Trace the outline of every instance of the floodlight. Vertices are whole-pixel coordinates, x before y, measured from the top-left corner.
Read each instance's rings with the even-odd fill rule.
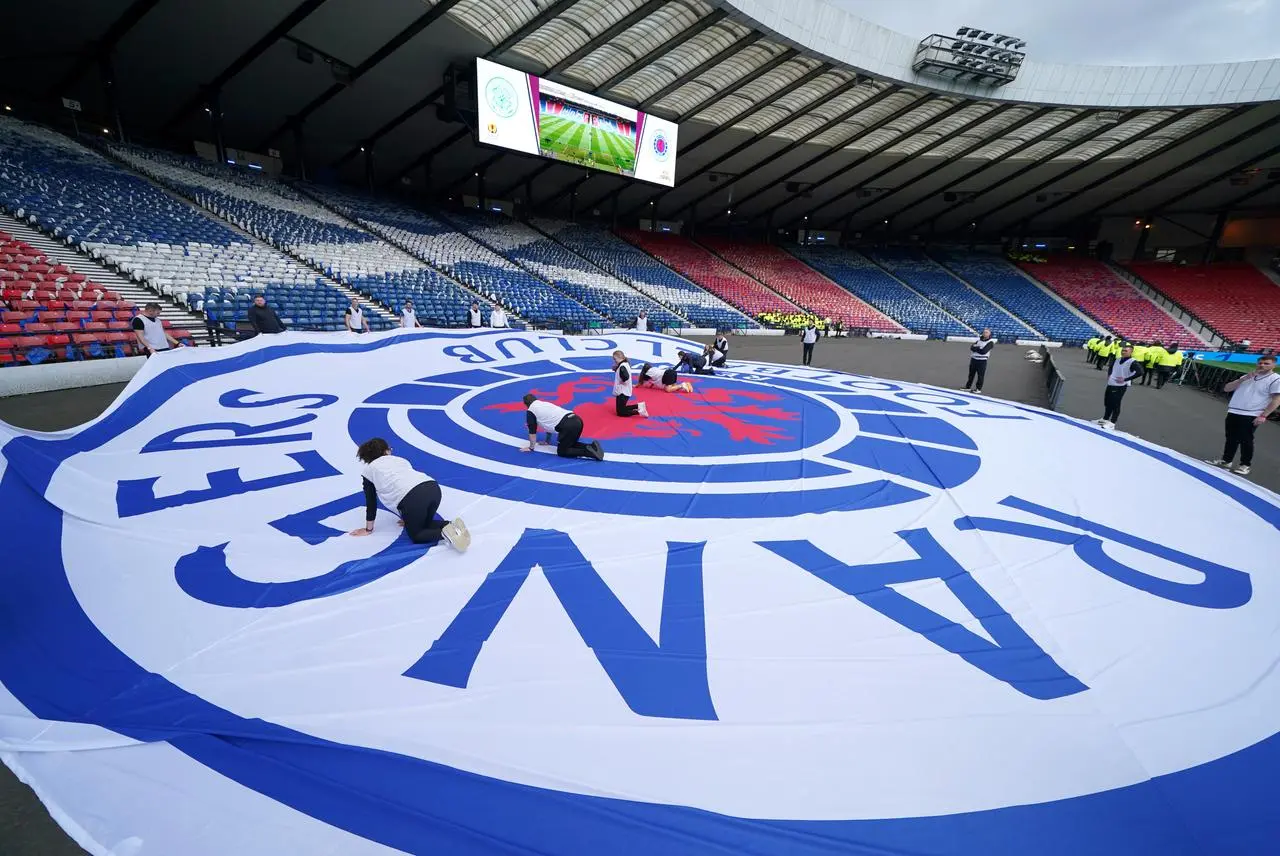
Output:
[[[964,37],[969,35],[969,28],[962,26],[957,29],[956,34],[958,36]]]
[[[1015,49],[1021,51],[1026,47],[1026,42],[1020,40],[1014,45]]]

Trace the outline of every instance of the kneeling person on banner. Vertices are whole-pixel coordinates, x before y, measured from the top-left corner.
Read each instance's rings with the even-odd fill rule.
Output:
[[[443,539],[460,552],[465,551],[470,543],[470,534],[462,520],[445,521],[434,519],[442,498],[438,483],[424,474],[417,472],[406,459],[392,455],[388,443],[383,438],[373,438],[359,445],[357,456],[365,465],[362,472],[366,509],[366,526],[348,533],[356,537],[373,533],[378,502],[399,514],[407,534],[415,544],[433,544]]]
[[[580,441],[584,426],[582,419],[574,413],[550,402],[542,401],[530,392],[522,398],[527,409],[526,420],[529,438],[528,446],[521,446],[521,452],[531,452],[535,450],[539,430],[556,435],[557,455],[568,458],[589,457],[604,460],[604,453],[598,441],[593,441],[589,444]]]
[[[615,397],[615,413],[622,418],[637,415],[648,417],[647,407],[643,401],[633,405],[629,403],[633,390],[633,383],[630,366],[625,353],[620,350],[613,351],[614,370],[613,393]]]

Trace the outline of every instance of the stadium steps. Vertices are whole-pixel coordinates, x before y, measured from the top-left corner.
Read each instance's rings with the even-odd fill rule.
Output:
[[[1162,292],[1137,274],[1115,263],[1106,262],[1104,266],[1122,281],[1131,285],[1158,308],[1183,325],[1204,343],[1213,346],[1226,345],[1231,341],[1211,325]]]
[[[358,220],[353,218],[318,195],[311,193],[305,183],[291,183],[292,189],[340,218],[354,228],[373,234],[377,240],[413,257],[427,266],[461,290],[483,305],[493,302],[469,287],[442,268],[437,266],[424,257],[414,252],[411,247],[387,236],[374,232]],[[531,328],[533,325],[509,308],[503,307],[510,321],[517,321]],[[362,302],[369,302],[380,307],[383,305],[360,295]]]
[[[114,269],[71,246],[54,238],[7,214],[0,214],[0,229],[25,242],[56,263],[62,264],[108,290],[119,294],[122,299],[133,302],[140,307],[149,302],[158,302],[161,306],[161,319],[169,321],[173,327],[188,330],[199,345],[209,344],[203,315],[189,311],[176,304],[171,298],[160,294],[131,279]]]
[[[931,261],[1007,314],[1041,335],[1046,340],[1051,339],[1030,320],[1007,308],[995,297],[986,293],[968,281],[965,277],[941,260],[926,254]],[[1049,288],[1014,265],[1008,266],[1037,288],[1098,332],[1105,332],[1097,321],[1055,293]]]
[[[671,313],[687,321],[687,317],[680,308],[648,293],[626,278],[607,270],[579,253],[571,247],[555,238],[555,236],[539,228],[531,220],[520,223],[561,247],[586,265],[604,275],[619,281],[643,297],[658,304]]]
[[[868,254],[859,252],[859,255],[908,290],[914,293],[923,300],[935,307],[938,311],[950,318],[972,333],[975,337],[979,335],[979,332],[946,309],[939,303],[918,290],[895,274]],[[971,288],[967,283],[960,280],[963,284]]]
[[[1262,273],[1266,277],[1279,286],[1280,286],[1280,271],[1271,267],[1272,252],[1268,250],[1248,250],[1245,254],[1245,259]]]
[[[468,229],[465,224],[449,217],[445,211],[438,211],[435,216],[460,233],[505,260],[513,264],[567,299],[582,307],[591,313],[615,324],[620,322],[593,309],[557,287],[545,279],[541,274],[521,263],[509,258],[503,250],[487,242]],[[641,295],[651,300],[647,295]]]
[[[787,255],[794,259],[818,277],[830,283],[835,287],[848,294],[855,301],[865,306],[869,312],[882,316],[903,331],[907,331],[906,327],[899,322],[850,292],[794,255],[787,252]],[[775,294],[781,299],[795,305],[800,306],[796,302],[772,287],[766,282],[708,246],[700,242],[694,241],[698,245],[718,258]],[[808,314],[817,316],[818,311],[803,306],[801,310]]]

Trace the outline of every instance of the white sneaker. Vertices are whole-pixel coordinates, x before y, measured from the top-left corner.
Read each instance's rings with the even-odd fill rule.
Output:
[[[461,553],[467,550],[471,542],[471,536],[464,522],[459,518],[445,525],[442,530],[442,537],[456,550]]]
[[[1101,427],[1105,430],[1115,430],[1115,423],[1105,420],[1101,422]]]
[[[1205,462],[1211,465],[1227,468],[1231,466],[1231,462],[1218,458],[1220,459],[1205,459]]]
[[[1107,424],[1107,420],[1103,419],[1097,419],[1099,420],[1095,420],[1095,425],[1096,424],[1101,427],[1101,426],[1105,426]]]
[[[1232,467],[1232,472],[1238,475],[1245,476],[1249,474],[1251,469],[1250,465],[1239,465],[1233,468]]]
[[[984,395],[983,390],[979,389],[976,389],[972,391],[974,395]]]
[[[647,405],[645,402],[639,402],[638,405],[639,410],[638,411],[640,416],[647,417],[649,416]]]

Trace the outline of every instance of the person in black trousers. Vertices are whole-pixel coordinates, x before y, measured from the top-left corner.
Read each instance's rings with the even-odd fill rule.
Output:
[[[1141,376],[1142,368],[1132,356],[1132,346],[1125,345],[1109,372],[1104,397],[1104,417],[1096,423],[1107,430],[1115,429],[1120,413],[1122,400],[1133,379]]]
[[[964,392],[972,391],[979,395],[983,394],[983,387],[988,360],[995,343],[990,330],[984,328],[979,339],[971,345],[968,375]]]
[[[727,356],[729,352],[729,341],[727,337],[727,331],[720,331],[717,335],[713,344],[715,351],[719,352],[719,357],[711,362],[711,366],[718,368],[726,367]]]
[[[470,534],[461,518],[450,521],[435,519],[442,497],[438,483],[414,469],[406,459],[392,455],[388,444],[383,438],[371,438],[358,447],[357,456],[365,465],[362,472],[366,511],[366,526],[349,532],[353,536],[366,536],[373,533],[379,500],[387,508],[400,515],[401,523],[410,539],[417,544],[433,544],[443,539],[460,552],[465,551],[470,543]]]
[[[624,352],[620,350],[613,351],[614,373],[613,392],[615,396],[615,413],[621,417],[628,417],[638,415],[648,417],[647,405],[643,401],[633,405],[629,403],[634,387],[630,365]]]
[[[584,443],[580,440],[584,427],[583,420],[576,414],[550,402],[539,400],[532,392],[522,398],[527,410],[526,419],[529,441],[527,446],[522,446],[520,452],[534,452],[539,430],[546,432],[548,436],[546,443],[550,445],[550,435],[556,435],[557,456],[569,458],[588,457],[603,461],[605,455],[599,442]]]
[[[814,347],[818,339],[818,332],[816,328],[816,322],[810,319],[806,327],[801,331],[803,350],[802,361],[803,365],[807,366],[811,365],[813,356]]]

